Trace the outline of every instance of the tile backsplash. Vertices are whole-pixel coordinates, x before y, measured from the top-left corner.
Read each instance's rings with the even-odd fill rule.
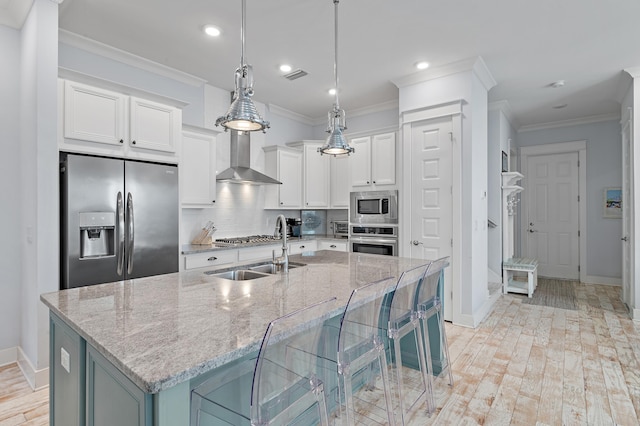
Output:
[[[228,183],[217,183],[217,197],[215,205],[210,208],[195,209],[187,208],[182,209],[181,234],[181,244],[188,244],[200,231],[207,221],[212,221],[217,229],[213,235],[214,239],[218,238],[244,236],[260,234],[272,234],[275,229],[275,222],[278,215],[283,214],[287,217],[300,217],[300,210],[264,210],[264,199],[265,193],[263,185],[247,185]],[[329,210],[327,216],[327,225],[331,219],[347,220],[347,210]],[[331,230],[329,225],[326,234]]]

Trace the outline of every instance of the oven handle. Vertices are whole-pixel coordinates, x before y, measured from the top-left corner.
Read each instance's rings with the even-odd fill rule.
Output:
[[[357,238],[351,237],[350,240],[353,243],[370,243],[393,244],[397,244],[397,238],[387,238],[365,237],[359,237]]]

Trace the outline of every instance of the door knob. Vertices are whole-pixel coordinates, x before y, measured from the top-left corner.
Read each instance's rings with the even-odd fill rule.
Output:
[[[423,243],[417,240],[414,240],[410,242],[415,246],[423,244]]]

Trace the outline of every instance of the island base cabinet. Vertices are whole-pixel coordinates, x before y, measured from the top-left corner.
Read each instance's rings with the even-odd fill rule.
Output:
[[[92,347],[87,344],[87,426],[152,426],[152,410],[151,395],[146,394],[118,370]]]
[[[85,414],[84,407],[85,391],[85,341],[68,326],[61,321],[56,315],[50,315],[50,382],[57,385],[50,388],[50,425],[80,426],[85,424],[84,420]]]

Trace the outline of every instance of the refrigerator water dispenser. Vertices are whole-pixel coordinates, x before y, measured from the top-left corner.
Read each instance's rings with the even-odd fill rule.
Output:
[[[80,249],[80,259],[110,256],[114,255],[115,246],[114,242],[115,238],[115,212],[79,212]]]

